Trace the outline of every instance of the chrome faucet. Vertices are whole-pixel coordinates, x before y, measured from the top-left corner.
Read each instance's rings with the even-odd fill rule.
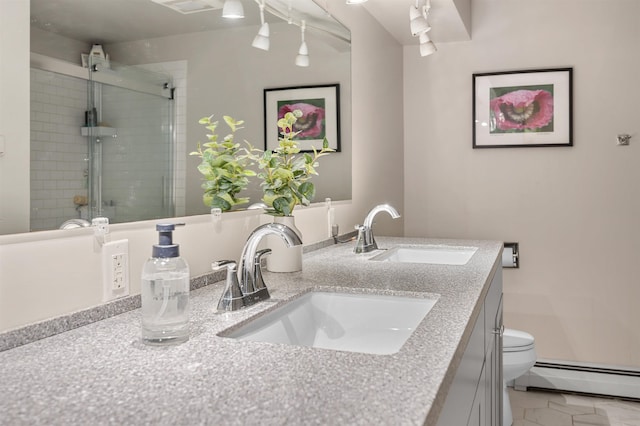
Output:
[[[395,208],[388,204],[381,204],[374,207],[367,215],[363,225],[357,225],[358,235],[356,245],[354,251],[356,253],[366,253],[378,249],[372,230],[374,216],[378,213],[384,211],[388,213],[395,219],[400,217],[400,215]]]
[[[298,235],[290,228],[283,224],[269,223],[256,228],[249,236],[242,251],[239,270],[236,262],[228,260],[217,261],[212,264],[212,269],[218,270],[226,266],[227,270],[226,286],[218,304],[218,310],[233,311],[270,298],[268,290],[262,276],[261,265],[262,256],[271,253],[270,249],[257,250],[259,244],[263,237],[270,234],[278,235],[288,247],[303,244]]]

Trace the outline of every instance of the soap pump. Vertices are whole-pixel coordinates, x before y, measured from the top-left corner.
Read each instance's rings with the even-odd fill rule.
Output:
[[[147,260],[143,267],[141,285],[142,319],[142,342],[152,345],[177,344],[187,341],[189,337],[189,301],[190,277],[188,263],[179,255],[179,245],[173,243],[172,233],[176,226],[185,225],[181,224],[157,224],[156,229],[159,233],[159,243],[154,245],[152,249],[152,257]]]

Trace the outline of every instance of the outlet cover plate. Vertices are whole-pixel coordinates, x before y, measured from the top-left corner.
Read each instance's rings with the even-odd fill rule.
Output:
[[[104,243],[102,247],[103,302],[107,302],[122,297],[129,295],[129,260],[128,239],[121,240]]]

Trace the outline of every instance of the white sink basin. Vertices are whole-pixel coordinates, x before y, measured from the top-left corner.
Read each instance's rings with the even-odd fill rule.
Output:
[[[354,352],[385,355],[398,352],[417,326],[437,302],[437,294],[430,298],[418,298],[399,296],[368,294],[354,294],[312,291],[264,315],[260,316],[238,329],[230,333],[221,332],[222,336],[242,340],[268,342]]]
[[[400,262],[409,263],[422,263],[452,265],[465,265],[477,251],[477,247],[448,246],[446,245],[423,245],[419,246],[397,246],[369,259],[376,261]]]

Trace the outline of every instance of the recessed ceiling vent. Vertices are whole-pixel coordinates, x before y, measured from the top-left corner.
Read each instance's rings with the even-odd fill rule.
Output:
[[[151,0],[152,2],[163,5],[183,14],[188,14],[206,11],[219,10],[223,8],[223,0]]]

